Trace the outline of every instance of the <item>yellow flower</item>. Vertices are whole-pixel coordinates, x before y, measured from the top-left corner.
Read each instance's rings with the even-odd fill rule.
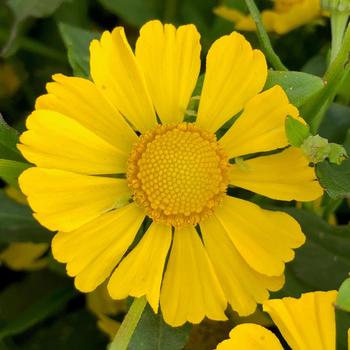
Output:
[[[290,298],[277,299],[266,301],[263,305],[265,311],[268,312],[284,338],[292,350],[336,350],[336,332],[334,304],[336,299],[337,291],[329,291],[327,292],[314,292],[303,294],[300,299]],[[230,333],[230,339],[224,341],[217,346],[216,350],[233,350],[237,349],[252,350],[284,350],[278,339],[272,332],[261,326],[253,324],[241,324],[233,329]]]
[[[52,248],[56,259],[67,264],[67,273],[75,278],[76,288],[89,293],[111,275],[108,285],[109,294],[115,299],[122,299],[129,295],[137,297],[145,295],[156,313],[160,304],[165,321],[176,327],[186,322],[199,323],[205,316],[215,320],[224,320],[227,301],[242,315],[251,314],[269,295],[268,290],[279,290],[284,282],[284,265],[294,257],[293,249],[303,244],[305,239],[297,222],[285,213],[263,210],[253,203],[226,195],[228,185],[238,186],[275,199],[309,201],[321,196],[322,191],[302,152],[294,148],[288,148],[278,153],[245,160],[243,168],[240,164],[230,165],[229,160],[240,156],[282,148],[288,145],[284,130],[286,115],[298,116],[298,110],[290,104],[282,88],[277,86],[261,93],[267,77],[267,67],[264,55],[250,46],[243,36],[235,32],[216,41],[209,50],[199,108],[195,123],[184,123],[185,113],[200,71],[200,37],[193,24],[177,28],[169,24],[163,25],[158,21],[151,21],[142,26],[134,55],[126,39],[123,28],[117,27],[112,33],[104,32],[100,41],[91,42],[91,74],[93,82],[80,78],[54,75],[55,82],[47,84],[48,93],[37,100],[36,109],[27,120],[27,131],[21,135],[19,149],[28,160],[36,165],[23,173],[19,181],[37,220],[49,229],[59,231],[53,239]],[[218,141],[214,132],[240,111],[240,117]],[[137,235],[141,227],[144,236]]]
[[[320,0],[275,0],[273,10],[264,10],[261,14],[263,23],[267,31],[271,31],[280,34],[284,34],[297,28],[313,21],[320,17],[322,14]],[[234,21],[236,30],[249,31],[255,31],[256,27],[254,21],[249,15],[246,15],[239,11],[225,6],[220,6],[214,10],[216,14],[230,21]]]

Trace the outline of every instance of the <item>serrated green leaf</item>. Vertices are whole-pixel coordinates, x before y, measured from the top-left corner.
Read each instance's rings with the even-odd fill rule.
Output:
[[[88,78],[90,74],[89,63],[90,55],[89,50],[89,46],[91,41],[100,37],[100,33],[90,31],[67,24],[63,23],[59,23],[59,28],[62,38],[67,49],[68,59],[71,66],[73,70],[74,75],[77,76]]]
[[[327,161],[317,164],[316,168],[316,172],[321,185],[325,188],[327,192],[330,197],[335,199],[350,196],[350,159],[347,159],[340,164],[341,165],[331,164]],[[344,145],[345,149],[349,155],[350,151],[350,132],[348,132],[348,135]]]
[[[336,303],[337,307],[338,307],[346,311],[350,312],[350,278],[347,278],[342,284],[339,289],[338,295],[337,296]]]
[[[65,0],[7,0],[7,4],[13,12],[18,22],[23,20],[28,17],[33,17],[37,18],[46,17],[52,14],[61,4]]]
[[[0,192],[0,243],[23,242],[50,242],[52,235],[50,232],[38,224],[33,217],[31,210],[27,206],[16,203],[7,197],[1,189]]]
[[[274,71],[270,70],[268,74],[267,80],[265,85],[265,89],[271,88],[275,85],[280,85],[285,91],[291,103],[298,107],[302,106],[309,98],[313,96],[323,88],[324,84],[321,78],[317,76],[301,72],[287,71]]]
[[[179,350],[183,348],[188,338],[191,327],[189,324],[180,327],[174,328],[166,324],[159,313],[155,314],[149,305],[147,305],[130,342],[128,349],[131,350]]]
[[[310,136],[310,131],[309,126],[302,123],[293,117],[287,116],[285,123],[285,129],[288,141],[291,145],[296,147],[300,147],[306,138]]]
[[[17,186],[18,184],[17,180],[19,176],[23,171],[31,166],[30,164],[21,162],[4,159],[0,159],[0,178],[1,178],[9,184],[13,186]]]

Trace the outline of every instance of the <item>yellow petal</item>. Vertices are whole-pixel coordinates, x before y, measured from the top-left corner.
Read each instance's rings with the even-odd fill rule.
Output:
[[[215,216],[212,216],[200,224],[201,231],[205,246],[213,265],[226,297],[232,308],[242,316],[250,315],[254,312],[257,303],[261,303],[269,298],[269,294],[268,289],[276,291],[284,285],[284,276],[274,277],[268,277],[258,273],[249,266],[240,255],[230,239],[227,233],[222,225]]]
[[[230,333],[230,339],[226,340],[222,342],[217,346],[216,350],[284,350],[278,339],[272,332],[263,327],[259,325],[246,323],[247,324],[241,324],[235,327]]]
[[[230,170],[230,182],[235,186],[241,187],[249,190],[277,200],[288,200],[308,201],[315,200],[323,194],[323,190],[317,181],[314,168],[309,167],[309,163],[301,150],[293,147],[291,147],[281,152],[276,154],[256,158],[244,161],[243,164],[234,164]]]
[[[35,214],[36,219],[44,226],[52,230],[70,231],[92,220],[102,214],[110,210],[124,205],[130,197],[130,193],[125,179],[120,179],[83,175],[59,170],[49,169],[45,169],[33,167],[23,172],[19,178],[19,183],[22,191],[27,197],[29,203]]]
[[[286,213],[261,209],[258,205],[241,199],[226,196],[221,205],[215,210],[214,214],[219,220],[238,251],[243,258],[253,269],[262,274],[269,276],[279,276],[283,274],[285,262],[291,261],[294,257],[294,252],[292,249],[300,246],[305,242],[305,237],[300,228],[299,223]]]
[[[169,124],[182,122],[187,107],[198,77],[200,69],[200,36],[194,25],[190,25],[180,26],[177,30],[173,25],[169,24],[162,25],[160,21],[155,20],[147,23],[140,29],[140,35],[136,45],[136,58],[140,65],[144,73],[148,89],[152,98],[156,110],[162,122]]]
[[[95,83],[101,90],[103,94],[122,114],[125,117],[132,123],[135,128],[143,133],[150,129],[156,125],[156,117],[149,94],[147,90],[144,77],[126,38],[123,27],[116,27],[112,33],[106,31],[103,33],[100,41],[96,40],[92,41],[90,48],[90,57],[91,75]]]
[[[4,250],[0,254],[0,261],[6,265],[13,270],[34,270],[42,268],[48,263],[47,259],[40,257],[48,250],[48,244],[44,243],[18,242],[12,243]]]
[[[59,112],[77,121],[83,126],[114,146],[118,150],[125,153],[129,153],[133,143],[137,142],[137,137],[132,129],[121,115],[103,96],[97,87],[90,81],[86,79],[75,77],[68,77],[61,74],[57,74],[53,76],[55,82],[47,84],[47,88],[48,94],[40,96],[36,102],[36,109],[47,109]]]
[[[214,42],[208,53],[206,63],[206,71],[197,118],[197,125],[207,130],[214,132],[224,124],[228,120],[244,108],[245,105],[250,99],[261,91],[265,83],[267,75],[267,66],[265,58],[261,51],[252,49],[248,41],[240,34],[234,32],[230,35],[224,36]]]
[[[54,238],[52,242],[52,249],[54,257],[61,262],[67,262],[67,272],[69,276],[76,276],[75,281],[76,288],[83,292],[91,292],[107,278],[119,262],[133,241],[138,230],[145,216],[144,211],[133,203],[123,208],[111,211],[101,216],[76,230],[67,233],[63,232],[59,232]]]
[[[323,350],[336,350],[336,344],[335,313],[334,307],[337,291],[329,291],[327,292],[314,292],[303,294],[300,299],[287,298],[271,300],[264,302],[264,311],[268,312],[291,348],[294,350],[308,350],[312,349]]]
[[[188,321],[192,323],[198,323],[202,321],[205,316],[214,320],[227,320],[224,312],[226,308],[226,300],[209,258],[197,233],[192,225],[184,228],[180,229],[175,229],[174,237],[169,260],[164,277],[161,293],[160,301],[162,313],[165,321],[172,326],[176,327],[181,325]]]
[[[120,264],[111,276],[108,286],[108,291],[112,298],[117,299],[123,299],[130,295],[135,297],[139,297],[146,295],[148,301],[157,314],[158,309],[160,289],[166,257],[171,243],[171,239],[172,235],[170,226],[157,223],[153,223],[138,244]]]
[[[321,15],[320,0],[302,0],[304,1],[299,1],[292,5],[289,5],[290,9],[284,12],[280,12],[267,10],[262,12],[262,19],[264,24],[267,24],[269,29],[279,34],[284,34],[298,27],[311,22]]]
[[[48,110],[35,110],[28,118],[26,122],[27,130],[20,137],[20,143],[18,147],[26,159],[38,166],[46,168],[60,169],[74,172],[92,174],[111,174],[124,172],[126,168],[127,154],[121,152],[89,130],[84,127],[74,120],[57,112]]]
[[[288,115],[298,117],[298,111],[294,106],[290,104],[286,95],[282,88],[277,85],[272,88],[257,95],[248,102],[244,110],[232,126],[220,140],[220,144],[225,148],[227,154],[231,158],[252,153],[268,151],[287,146],[288,142],[285,131],[285,120]]]

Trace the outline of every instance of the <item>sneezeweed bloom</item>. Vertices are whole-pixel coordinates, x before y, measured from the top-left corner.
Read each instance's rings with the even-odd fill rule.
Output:
[[[263,23],[266,30],[280,34],[284,34],[306,24],[311,23],[322,16],[321,5],[320,0],[275,0],[274,2],[273,9],[269,10],[264,10],[261,14]],[[230,8],[226,6],[221,6],[215,9],[216,14],[235,23],[235,29],[243,31],[255,31],[256,27],[253,19],[249,16],[235,9]]]
[[[298,110],[289,103],[284,91],[278,85],[261,93],[268,73],[265,58],[259,50],[253,50],[244,37],[235,32],[216,41],[209,50],[206,62],[206,73],[195,123],[184,122],[185,113],[200,71],[200,37],[193,24],[177,28],[152,20],[141,28],[134,56],[121,27],[103,33],[101,40],[91,42],[91,80],[55,75],[54,82],[47,85],[48,94],[38,98],[35,111],[27,118],[27,131],[21,135],[18,147],[26,158],[36,166],[21,174],[19,181],[38,222],[57,233],[52,242],[53,253],[57,260],[66,263],[68,275],[75,276],[75,287],[84,292],[90,292],[110,276],[107,290],[114,299],[145,295],[156,313],[160,304],[165,321],[176,327],[187,321],[198,323],[205,317],[224,321],[227,302],[242,315],[249,314],[269,296],[268,290],[279,290],[284,282],[284,264],[294,258],[293,249],[303,244],[304,236],[297,222],[285,213],[265,210],[250,202],[229,196],[226,191],[229,185],[241,187],[274,199],[310,201],[323,194],[313,171],[300,150],[292,148],[231,164],[234,158],[285,148],[288,144],[284,130],[286,115],[298,117]],[[218,140],[215,134],[229,119],[241,112],[240,116],[230,129]]]
[[[284,338],[292,350],[309,350],[313,349],[322,350],[336,350],[336,329],[334,305],[337,293],[336,291],[329,291],[327,292],[312,292],[304,294],[298,299],[292,298],[275,299],[266,301],[263,305],[264,310],[268,312]],[[252,350],[284,350],[277,337],[270,331],[263,327],[255,324],[241,324],[233,329],[230,333],[230,339],[224,341],[217,346],[216,350],[233,350],[237,349]]]

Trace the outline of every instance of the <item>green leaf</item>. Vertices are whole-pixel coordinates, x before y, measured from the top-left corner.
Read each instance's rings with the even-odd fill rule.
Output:
[[[342,284],[340,288],[337,296],[336,303],[337,307],[338,307],[343,310],[346,311],[350,312],[350,278],[347,278]]]
[[[90,58],[89,47],[91,41],[100,37],[100,33],[96,32],[93,32],[67,24],[63,23],[59,23],[59,28],[62,38],[67,49],[68,59],[71,66],[73,70],[74,75],[87,78],[90,76],[89,61]]]
[[[350,313],[346,312],[343,311],[336,308],[335,312],[336,316],[336,349],[343,350],[348,349],[348,330],[350,327]]]
[[[302,106],[309,98],[313,96],[323,88],[324,84],[321,78],[313,75],[301,72],[287,71],[274,71],[270,70],[268,74],[267,80],[265,85],[265,89],[271,88],[275,85],[280,85],[285,91],[291,103],[298,107]]]
[[[302,230],[306,236],[306,243],[301,247],[297,249],[295,259],[287,265],[286,284],[282,290],[276,293],[274,297],[278,297],[291,296],[298,297],[300,293],[318,290],[337,290],[348,274],[350,270],[350,226],[337,226],[329,224],[318,216],[310,212],[304,210],[293,208],[288,208],[284,210],[291,215],[300,223]]]
[[[160,313],[155,314],[149,305],[147,305],[130,342],[128,349],[131,350],[179,350],[183,348],[187,341],[191,327],[188,323],[181,327],[173,328],[165,323]]]
[[[19,176],[23,171],[31,166],[30,164],[21,162],[4,159],[0,159],[0,178],[1,178],[9,184],[16,187],[18,186],[18,184],[17,180]]]
[[[316,168],[316,172],[321,185],[325,188],[327,192],[330,197],[335,199],[350,196],[350,159],[347,159],[339,165],[331,164],[327,161],[317,164]],[[350,130],[349,132],[344,146],[348,154],[350,153]]]
[[[99,0],[100,3],[109,11],[119,16],[132,25],[138,27],[142,25],[146,22],[152,19],[161,19],[163,14],[165,1],[161,0],[127,0],[129,1],[121,0]]]
[[[13,12],[15,16],[17,21],[19,22],[29,17],[33,17],[37,18],[46,17],[50,15],[55,12],[55,11],[61,4],[65,0],[7,0],[7,4]]]
[[[0,158],[5,159],[21,161],[24,160],[20,153],[16,147],[16,145],[18,142],[18,132],[7,124],[0,113]]]
[[[310,131],[309,126],[302,123],[293,117],[287,116],[285,124],[285,129],[288,141],[291,145],[296,147],[300,147],[304,141],[309,135],[310,137]]]
[[[0,243],[23,242],[50,242],[52,235],[50,232],[36,222],[29,207],[17,203],[8,198],[2,190],[0,192]]]

